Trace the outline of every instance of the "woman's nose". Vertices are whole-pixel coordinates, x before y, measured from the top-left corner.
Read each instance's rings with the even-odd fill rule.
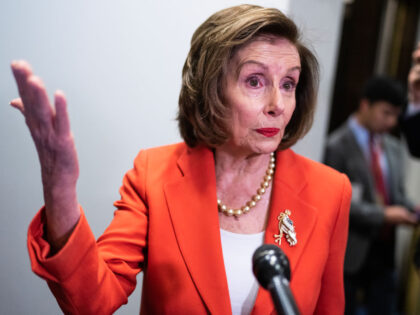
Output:
[[[284,100],[281,91],[277,88],[273,88],[270,93],[270,97],[268,99],[267,105],[265,110],[266,114],[270,115],[271,116],[277,116],[283,113],[284,109]]]

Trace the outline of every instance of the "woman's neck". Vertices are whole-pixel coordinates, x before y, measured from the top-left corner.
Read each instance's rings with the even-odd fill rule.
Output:
[[[270,162],[270,153],[263,154],[233,155],[229,152],[223,150],[215,149],[215,156],[217,197],[222,203],[230,208],[239,209],[246,205],[255,195],[260,188]],[[248,212],[237,217],[233,216],[227,216],[219,211],[219,220],[221,228],[238,233],[255,233],[263,231],[266,223],[266,218],[268,211],[272,185],[270,184],[266,189],[265,193],[261,195],[261,199]]]
[[[243,174],[253,174],[258,171],[266,169],[269,162],[270,157],[270,153],[263,154],[253,153],[232,152],[232,151],[225,150],[222,148],[217,148],[214,152],[216,176],[221,175],[228,173]]]

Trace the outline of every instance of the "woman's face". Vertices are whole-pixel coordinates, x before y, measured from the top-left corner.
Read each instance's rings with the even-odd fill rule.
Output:
[[[285,38],[270,36],[260,36],[253,41],[240,48],[229,62],[223,86],[223,100],[231,108],[231,117],[229,123],[231,137],[223,147],[240,154],[256,154],[267,153],[275,151],[280,143],[287,125],[293,113],[296,103],[295,93],[300,73],[300,59],[296,47]]]

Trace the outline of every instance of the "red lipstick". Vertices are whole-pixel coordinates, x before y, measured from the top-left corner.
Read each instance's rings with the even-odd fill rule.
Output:
[[[277,135],[280,130],[279,128],[258,128],[260,129],[256,129],[256,133],[257,132],[265,136],[266,137],[272,137],[276,135]]]

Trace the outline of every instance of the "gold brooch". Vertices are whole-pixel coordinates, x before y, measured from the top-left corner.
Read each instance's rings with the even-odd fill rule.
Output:
[[[292,221],[289,216],[291,215],[291,211],[287,209],[285,211],[278,216],[279,224],[279,234],[274,234],[275,242],[278,242],[280,246],[281,245],[281,241],[284,233],[286,239],[290,246],[295,246],[297,243],[296,233],[295,228]]]

